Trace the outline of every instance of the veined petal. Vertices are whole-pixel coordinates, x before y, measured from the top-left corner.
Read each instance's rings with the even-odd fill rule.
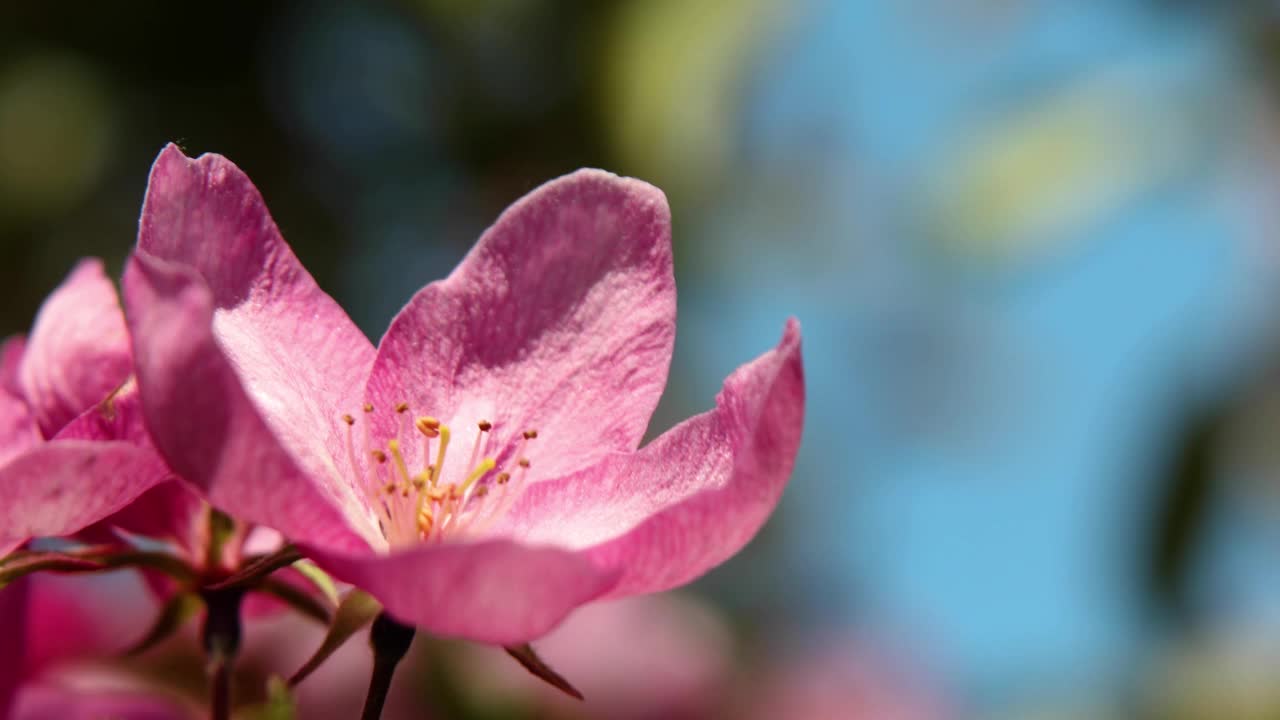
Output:
[[[81,261],[45,302],[37,314],[19,370],[19,383],[44,437],[50,438],[67,423],[101,400],[127,378],[130,372],[129,339],[115,288],[105,273],[101,260],[87,259]]]
[[[528,546],[503,539],[470,544],[423,544],[381,555],[347,556],[304,547],[309,556],[336,577],[374,595],[395,618],[434,635],[463,638],[486,643],[509,645],[527,642],[549,631],[575,608],[605,593],[616,581],[617,571],[602,571],[578,553],[554,548]]]
[[[380,344],[367,395],[376,406],[407,402],[414,410],[447,420],[461,413],[469,423],[481,418],[491,420],[500,442],[534,426],[541,431],[536,446],[539,471],[559,475],[589,465],[609,452],[636,449],[665,384],[675,334],[675,290],[671,257],[669,208],[661,191],[645,183],[596,170],[582,170],[542,185],[507,209],[448,278],[424,287],[394,319]]]
[[[168,470],[153,451],[125,442],[107,442],[76,440],[58,440],[45,443],[13,458],[0,468],[0,545],[42,536],[60,536],[76,532],[122,508],[147,489],[169,476]]]
[[[804,387],[799,324],[791,319],[778,346],[727,377],[715,409],[685,421],[634,454],[610,456],[599,466],[565,478],[533,484],[521,497],[497,532],[526,540],[581,550],[601,567],[617,569],[622,575],[608,595],[613,597],[664,590],[689,582],[735,554],[753,537],[780,499],[798,451],[803,423]]]
[[[214,335],[214,302],[206,282],[188,267],[170,264],[140,252],[128,262],[123,287],[136,360],[135,369],[144,415],[157,448],[179,476],[206,490],[211,503],[241,519],[273,527],[293,539],[330,547],[361,549],[377,530],[354,489],[335,471],[309,473],[302,460],[324,467],[328,456],[307,455],[305,450],[286,446],[264,419],[256,398],[251,400],[239,374]],[[310,381],[306,376],[280,378],[276,381],[301,387]],[[317,395],[324,394],[324,387],[306,387]],[[306,425],[298,431],[314,430]]]
[[[139,253],[193,269],[206,285],[212,305],[212,334],[236,381],[252,399],[258,414],[304,470],[317,475],[334,473],[333,456],[342,457],[344,430],[339,417],[360,407],[375,348],[335,301],[320,289],[281,236],[260,195],[247,176],[226,158],[212,154],[189,160],[174,144],[164,148],[153,166],[141,216],[138,243]]]
[[[38,444],[42,440],[29,406],[22,395],[18,380],[18,374],[25,348],[25,339],[20,336],[14,336],[6,339],[0,347],[0,465],[14,456]]]

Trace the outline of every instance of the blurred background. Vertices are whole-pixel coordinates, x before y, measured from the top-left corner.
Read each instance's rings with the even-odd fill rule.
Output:
[[[253,177],[298,256],[373,339],[416,288],[447,273],[503,207],[543,181],[584,165],[640,177],[665,189],[673,209],[681,320],[671,383],[650,435],[709,405],[726,373],[775,343],[788,314],[802,319],[810,400],[802,458],[778,514],[747,551],[685,592],[585,609],[539,646],[544,658],[582,688],[587,704],[561,703],[497,651],[422,639],[396,686],[399,717],[545,718],[1244,719],[1280,716],[1280,443],[1280,115],[1280,13],[1274,3],[1179,0],[904,0],[899,2],[722,0],[466,0],[173,3],[144,0],[124,3],[4,3],[0,22],[0,331],[24,332],[43,297],[83,254],[104,257],[117,272],[132,244],[149,164],[165,142],[228,156]],[[251,624],[241,695],[260,700],[266,673],[292,671],[320,638],[303,620]],[[303,717],[350,717],[363,696],[368,652],[358,640],[302,689]],[[164,672],[200,669],[171,647]]]

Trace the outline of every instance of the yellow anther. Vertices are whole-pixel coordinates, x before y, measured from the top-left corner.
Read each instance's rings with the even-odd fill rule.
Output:
[[[355,420],[352,415],[348,414],[343,414],[341,417],[342,421],[349,426],[354,425]]]
[[[487,473],[495,467],[496,463],[493,458],[484,458],[476,467],[463,483],[461,487],[461,492],[464,493],[476,482]]]
[[[414,426],[420,433],[429,438],[434,438],[438,436],[440,423],[434,418],[427,416],[420,416],[415,421]]]

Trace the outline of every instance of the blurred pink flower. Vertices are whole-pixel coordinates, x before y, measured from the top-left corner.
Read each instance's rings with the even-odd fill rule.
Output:
[[[731,686],[734,648],[731,633],[723,619],[693,598],[672,594],[633,597],[586,606],[538,642],[538,653],[573,682],[589,701],[579,703],[524,671],[498,650],[474,646],[466,649],[467,688],[486,702],[517,700],[520,705],[542,708],[537,717],[588,717],[615,720],[675,720],[714,717]]]
[[[29,338],[11,337],[0,348],[0,557],[33,537],[66,535],[120,509],[169,473],[146,439],[135,394],[127,382],[131,367],[128,334],[114,288],[98,260],[83,260],[45,302],[37,316]]]
[[[822,638],[795,644],[769,657],[749,674],[737,699],[740,709],[731,715],[749,720],[773,720],[777,718],[804,718],[808,720],[945,720],[953,716],[937,690],[919,669],[904,667],[900,660],[869,648],[861,639],[837,630],[828,630]]]
[[[4,652],[0,654],[0,717],[9,720],[41,720],[112,717],[127,720],[143,720],[193,717],[178,699],[166,696],[140,678],[106,664],[145,631],[153,607],[131,574],[117,573],[108,576],[70,577],[39,574],[24,578],[0,591],[0,637],[4,638]]]
[[[502,644],[521,643],[547,632],[575,607],[592,600],[662,590],[686,583],[735,553],[752,537],[778,502],[798,449],[804,408],[799,325],[790,320],[779,345],[729,376],[713,410],[682,423],[640,450],[636,450],[666,380],[676,326],[668,208],[660,190],[599,171],[581,171],[545,184],[507,210],[448,279],[425,286],[394,319],[376,351],[333,300],[321,291],[282,239],[254,186],[240,170],[219,155],[190,160],[171,145],[155,161],[144,205],[138,247],[123,282],[144,409],[158,447],[179,474],[207,490],[212,503],[239,517],[279,529],[336,576],[372,592],[396,618],[434,633]]]

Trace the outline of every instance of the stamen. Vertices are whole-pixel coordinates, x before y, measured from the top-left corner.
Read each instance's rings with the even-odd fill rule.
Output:
[[[414,416],[407,401],[392,404],[396,417],[388,435],[375,438],[370,417],[363,423],[364,449],[356,447],[356,415],[344,414],[339,417],[346,426],[345,448],[352,472],[367,493],[379,527],[393,547],[413,541],[439,542],[458,534],[479,532],[500,521],[521,494],[508,489],[513,480],[523,481],[532,463],[526,455],[527,444],[539,436],[533,427],[499,443],[492,433],[495,424],[480,418],[467,463],[452,469],[446,479],[446,462],[452,438],[451,428],[430,415]],[[406,457],[405,445],[415,429],[422,439],[421,460]],[[376,412],[373,403],[366,402],[361,406],[366,417]],[[499,456],[508,467],[498,468]],[[418,466],[411,472],[410,459]],[[466,473],[453,472],[466,467]]]
[[[482,440],[488,431],[492,426],[487,420],[480,420],[478,424],[480,432],[477,433],[471,454],[467,464],[469,468],[474,467],[480,451]]]
[[[349,414],[343,414],[342,419],[347,427],[345,441],[345,447],[352,474],[357,476],[360,485],[365,487],[365,476],[362,466],[357,463],[354,448],[353,432],[354,418]]]
[[[394,461],[394,466],[404,486],[407,497],[407,490],[411,482],[410,475],[400,450],[400,445],[398,439],[390,439],[387,446],[390,451]]]
[[[394,408],[397,415],[397,437],[403,437],[406,433],[406,425],[409,420],[407,413],[409,409],[408,403],[402,401],[396,404]]]
[[[438,429],[440,436],[440,441],[434,465],[435,469],[432,475],[432,481],[433,485],[438,482],[439,476],[443,469],[445,457],[450,440],[451,434],[449,427],[446,425],[440,425]]]
[[[464,494],[483,476],[495,467],[496,461],[492,458],[484,458],[481,462],[466,479],[459,490]]]
[[[440,422],[436,418],[429,416],[420,416],[415,421],[415,426],[417,430],[425,436],[433,438],[439,435]]]

